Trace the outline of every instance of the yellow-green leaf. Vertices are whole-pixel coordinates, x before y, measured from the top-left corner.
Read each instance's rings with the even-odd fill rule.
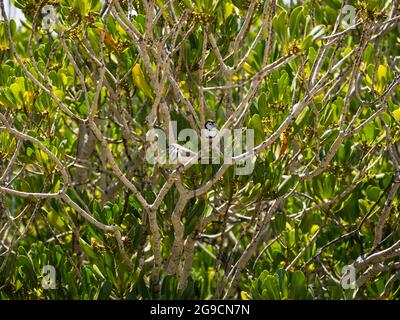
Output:
[[[150,87],[148,85],[143,72],[140,66],[140,64],[136,64],[133,68],[132,70],[132,74],[134,83],[138,88],[140,90],[148,97],[151,99],[153,99]]]
[[[386,82],[387,77],[388,73],[388,71],[387,67],[383,65],[379,65],[378,69],[377,70],[377,78],[380,83],[382,83]]]
[[[246,292],[245,291],[241,291],[240,296],[241,294],[241,299],[244,300],[251,300],[251,296]]]
[[[393,115],[397,121],[400,121],[400,108],[397,109],[391,113],[393,113]]]

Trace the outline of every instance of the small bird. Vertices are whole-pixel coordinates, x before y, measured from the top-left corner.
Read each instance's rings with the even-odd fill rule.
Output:
[[[219,131],[217,128],[216,122],[212,120],[207,120],[204,125],[205,129],[204,135],[207,140],[202,142],[206,144],[202,146],[203,150],[202,153],[205,153],[206,157],[202,156],[203,161],[208,161],[212,160],[213,163],[218,163],[223,153],[224,143],[222,138],[217,145],[213,145],[216,137],[218,135]]]
[[[218,129],[216,128],[217,126],[215,121],[209,120],[205,122],[206,135],[207,138],[212,139],[216,137],[218,133]]]
[[[159,159],[159,163],[166,163],[174,165],[176,164],[181,165],[185,165],[191,162],[198,163],[193,159],[208,161],[210,160],[207,151],[207,156],[199,156],[199,153],[194,151],[190,149],[185,146],[180,145],[176,143],[172,143],[167,147],[165,151],[160,153]],[[208,145],[209,151],[212,147],[212,139],[217,136],[218,132],[215,121],[209,120],[204,123],[205,133],[201,133],[203,138],[205,136],[206,140],[202,142]],[[217,149],[217,154],[220,155],[221,154]],[[200,154],[201,154],[205,151],[203,149]],[[168,161],[166,158],[168,155]]]
[[[167,149],[168,154],[169,158],[169,163],[173,164],[177,164],[184,165],[193,160],[198,154],[195,152],[189,149],[178,144],[170,144]]]

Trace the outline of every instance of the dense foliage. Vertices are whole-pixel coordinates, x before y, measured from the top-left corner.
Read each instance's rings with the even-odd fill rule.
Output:
[[[276,0],[147,0],[141,1],[111,0],[103,9],[99,0],[14,0],[26,18],[17,23],[8,17],[2,0],[0,28],[0,299],[212,299],[399,299],[400,271],[399,207],[400,165],[400,94],[398,87],[400,80],[400,0],[363,0],[355,1],[321,0],[288,1]],[[170,121],[176,121],[178,132],[189,127],[199,133],[207,119],[215,120],[219,129],[252,128],[255,133],[254,149],[235,156],[232,164],[186,164],[177,167],[147,162],[146,152],[154,146],[147,133],[156,128],[171,134]],[[355,271],[355,287],[344,287],[343,269],[347,265]],[[56,289],[42,286],[48,279],[44,266],[54,266]],[[242,159],[251,159],[254,167],[250,174],[237,175]]]

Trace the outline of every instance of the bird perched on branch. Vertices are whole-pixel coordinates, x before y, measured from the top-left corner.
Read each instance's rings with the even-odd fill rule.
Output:
[[[205,122],[206,136],[207,138],[212,139],[216,137],[218,133],[218,129],[216,128],[217,126],[215,121],[209,120]]]
[[[170,144],[167,149],[168,154],[169,158],[169,162],[173,164],[178,163],[176,164],[184,165],[193,160],[198,154],[195,152],[185,147],[178,144]]]
[[[203,157],[203,159],[216,157],[215,159],[218,163],[218,159],[220,159],[223,153],[224,146],[224,142],[222,138],[217,145],[214,145],[214,143],[215,139],[219,132],[216,122],[212,120],[207,120],[205,123],[205,133],[204,135],[207,140],[202,142],[208,145],[202,146],[203,150],[208,156],[209,157]],[[205,146],[208,149],[204,149]],[[214,159],[213,162],[214,164]]]
[[[164,152],[162,150],[159,160],[160,163],[166,163],[174,165],[185,165],[191,162],[196,163],[200,160],[204,160],[209,158],[209,152],[203,149],[201,153],[196,152],[187,147],[190,142],[187,145],[183,146],[176,143],[173,143],[168,146]],[[211,120],[207,120],[204,126],[206,132],[202,134],[207,138],[202,142],[208,145],[210,151],[212,147],[212,139],[216,137],[218,133],[215,122]],[[197,161],[194,161],[195,157]],[[204,155],[203,152],[206,154],[208,155]],[[165,158],[168,157],[168,160]],[[217,153],[220,154],[220,152]]]

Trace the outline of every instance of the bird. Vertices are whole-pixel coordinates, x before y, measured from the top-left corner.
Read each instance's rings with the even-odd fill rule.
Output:
[[[195,157],[197,161],[202,160],[209,161],[208,157],[203,155],[199,157],[199,153],[192,150],[185,146],[175,143],[171,143],[163,152],[162,150],[158,159],[159,163],[171,165],[185,166],[187,164],[191,162],[196,163]],[[212,139],[216,137],[218,133],[217,127],[215,121],[207,120],[204,125],[205,132],[201,135],[207,139],[202,141],[209,147],[209,151],[212,147]],[[208,154],[205,149],[200,153],[204,152]],[[220,154],[219,150],[218,152],[219,156]]]
[[[211,139],[215,138],[217,136],[218,132],[217,126],[215,121],[209,120],[207,120],[204,126],[206,130],[206,138]]]
[[[195,152],[185,147],[175,143],[172,144],[171,144],[167,147],[167,151],[169,159],[169,163],[172,164],[186,165],[186,164],[194,159],[198,154]]]
[[[215,121],[211,120],[207,120],[204,125],[205,130],[204,131],[203,136],[204,136],[206,140],[205,142],[203,137],[202,141],[204,144],[202,154],[203,153],[207,155],[207,157],[202,157],[203,161],[208,161],[213,158],[213,163],[217,163],[221,157],[223,153],[222,151],[224,147],[223,144],[223,139],[220,140],[217,145],[214,145],[215,138],[216,138],[219,132],[217,128],[217,125]],[[205,146],[206,149],[204,149]]]

